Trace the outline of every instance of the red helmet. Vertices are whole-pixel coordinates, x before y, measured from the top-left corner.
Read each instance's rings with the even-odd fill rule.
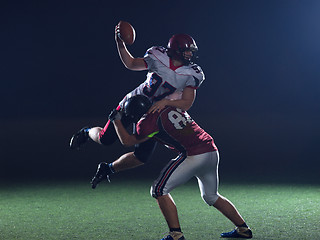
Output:
[[[171,57],[184,62],[186,64],[192,63],[191,62],[191,57],[189,57],[185,56],[184,52],[187,51],[192,51],[193,53],[197,51],[198,49],[194,39],[190,36],[186,34],[177,34],[175,35],[174,35],[170,38],[167,46],[168,52],[169,57]]]

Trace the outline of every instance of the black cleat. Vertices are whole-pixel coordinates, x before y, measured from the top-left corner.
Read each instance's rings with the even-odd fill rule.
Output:
[[[174,232],[169,232],[169,235],[161,239],[162,240],[186,240],[186,239],[183,234],[182,232],[178,232],[172,231]]]
[[[250,228],[244,227],[236,227],[233,231],[229,232],[223,233],[221,235],[222,238],[252,238],[252,232]]]
[[[95,175],[91,181],[92,189],[95,189],[98,184],[102,181],[104,180],[108,180],[109,183],[110,181],[108,173],[109,167],[107,163],[103,162],[101,162],[98,166],[98,167],[97,171]]]
[[[87,142],[89,138],[89,135],[88,130],[91,128],[87,127],[85,127],[83,128],[73,135],[70,141],[70,148],[73,149],[80,149],[80,146]]]

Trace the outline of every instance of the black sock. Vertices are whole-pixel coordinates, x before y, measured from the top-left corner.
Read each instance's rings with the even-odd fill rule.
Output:
[[[181,232],[181,228],[170,228],[170,232],[175,232],[173,231],[177,232]]]
[[[245,223],[241,224],[243,225],[236,226],[239,227],[244,227],[248,228],[248,225]]]

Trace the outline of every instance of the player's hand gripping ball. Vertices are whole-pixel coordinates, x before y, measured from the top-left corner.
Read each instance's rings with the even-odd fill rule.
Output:
[[[120,21],[117,26],[116,29],[117,34],[120,39],[126,44],[128,45],[132,45],[134,43],[136,34],[135,35],[135,31],[132,25],[129,23],[125,21]]]

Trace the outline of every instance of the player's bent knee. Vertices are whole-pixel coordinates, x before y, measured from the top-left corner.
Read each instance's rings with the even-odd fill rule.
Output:
[[[151,186],[150,193],[150,195],[154,198],[158,198],[158,194],[156,194],[156,192],[154,190],[154,186]]]
[[[150,159],[152,154],[154,151],[156,145],[156,141],[154,139],[150,139],[147,141],[142,143],[135,146],[134,154],[138,160],[139,159],[141,162],[145,163]]]
[[[143,163],[146,163],[150,158],[151,157],[150,154],[141,152],[139,151],[134,151],[134,155],[135,155],[137,159]]]
[[[164,195],[167,195],[168,193],[169,192],[165,192],[162,190],[155,190],[157,189],[155,185],[153,185],[152,187],[151,185],[150,194],[152,197],[158,199],[156,198],[160,197]]]
[[[202,195],[202,198],[204,201],[205,202],[210,206],[213,206],[215,202],[216,202],[219,197],[219,196],[218,192],[217,194],[209,195]]]
[[[135,155],[137,159],[143,163],[145,163],[150,159],[152,154],[154,150],[154,146],[153,145],[150,149],[148,145],[144,145],[142,148],[141,145],[139,147],[135,147],[134,155]],[[144,147],[145,146],[147,147]]]

